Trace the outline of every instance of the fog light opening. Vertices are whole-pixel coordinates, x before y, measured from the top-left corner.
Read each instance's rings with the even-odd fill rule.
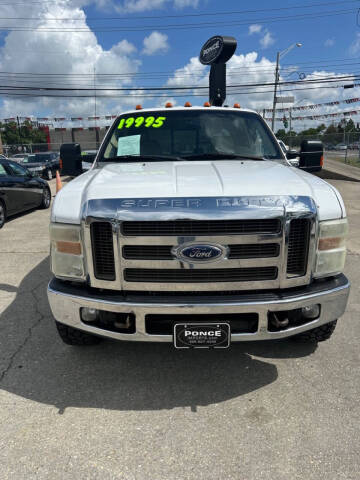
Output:
[[[131,328],[132,324],[132,315],[130,314],[128,314],[124,320],[125,321],[114,321],[114,327],[118,329],[127,329]]]
[[[94,322],[98,319],[99,315],[99,310],[91,308],[82,308],[81,311],[81,319],[85,322]]]
[[[283,319],[281,319],[277,316],[275,312],[273,312],[271,318],[271,323],[277,328],[286,328],[289,324],[289,320],[287,317]]]
[[[320,314],[320,305],[318,304],[314,304],[302,308],[302,316],[307,319],[312,320],[314,320],[318,318]]]

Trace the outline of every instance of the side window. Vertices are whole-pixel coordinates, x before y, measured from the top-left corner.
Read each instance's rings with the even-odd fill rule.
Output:
[[[13,175],[16,176],[20,177],[27,176],[28,172],[27,170],[18,164],[9,162],[9,166]]]
[[[0,177],[5,176],[9,175],[8,174],[7,171],[6,171],[4,166],[0,163]]]

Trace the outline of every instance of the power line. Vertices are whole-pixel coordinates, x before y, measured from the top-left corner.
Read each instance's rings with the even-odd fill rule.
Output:
[[[208,89],[208,86],[193,86],[166,86],[144,87],[135,87],[97,88],[97,91],[134,91],[138,90],[147,91],[172,91],[201,89]],[[355,81],[358,79],[356,75],[352,74],[351,75],[323,77],[316,79],[293,81],[284,81],[277,84],[281,85],[289,86],[289,85],[330,83],[350,80]],[[0,91],[9,89],[18,90],[32,90],[55,91],[93,91],[95,88],[86,88],[80,87],[76,88],[64,87],[44,87],[24,86],[0,85]],[[275,86],[274,82],[251,83],[232,85],[228,85],[228,88],[238,88],[270,86]]]
[[[39,98],[47,97],[52,98],[93,98],[93,94],[80,95],[58,94],[60,95],[44,93],[39,95],[31,93],[5,93],[0,93],[0,97],[2,96],[15,97],[20,96],[24,97]],[[182,95],[170,95],[164,94],[160,95],[152,94],[131,94],[131,98],[147,98],[151,99],[156,98],[162,98],[165,100],[170,97],[173,98],[202,97],[206,97],[205,93],[198,94],[196,93],[187,92]],[[344,85],[338,86],[329,85],[331,86],[318,86],[299,88],[283,89],[282,92],[304,91],[337,88],[342,88]],[[273,93],[273,90],[254,90],[252,91],[228,92],[228,96],[260,94]],[[109,99],[114,98],[125,98],[129,99],[129,94],[109,94],[107,95],[97,95],[97,97],[105,98]]]
[[[0,26],[0,31],[19,31],[24,32],[31,31],[51,33],[83,33],[100,32],[104,33],[121,32],[142,32],[156,29],[165,31],[170,30],[197,29],[224,26],[235,26],[248,25],[256,23],[260,24],[281,22],[284,21],[303,20],[333,16],[346,15],[351,13],[355,13],[358,9],[352,9],[348,10],[335,10],[320,12],[288,16],[254,19],[243,21],[209,23],[211,22],[163,25],[147,25],[132,27],[120,27],[98,28],[92,28],[90,31],[89,27],[83,28],[79,28],[37,27],[33,28],[29,27],[18,27]]]
[[[319,3],[296,5],[289,7],[268,8],[262,9],[233,11],[223,12],[206,12],[190,14],[165,15],[147,16],[141,16],[101,17],[86,17],[86,21],[96,21],[107,20],[111,21],[116,20],[136,20],[172,18],[187,18],[196,17],[215,16],[217,17],[227,15],[239,15],[251,13],[260,13],[270,11],[284,11],[298,9],[311,8],[352,3],[359,3],[359,0],[344,0],[342,1],[335,1]],[[42,20],[44,17],[2,17],[3,20]],[[56,21],[60,20],[63,21],[84,21],[84,18],[53,17],[45,20]],[[5,5],[20,5],[37,4],[41,2],[26,2],[28,3],[0,3],[0,6]],[[43,2],[41,3],[53,3],[51,2]]]
[[[89,73],[52,73],[30,72],[18,72],[0,71],[0,76],[27,76],[31,77],[35,76],[42,77],[86,77],[93,78],[93,74]],[[166,76],[176,73],[172,70],[167,71],[132,72],[122,73],[97,73],[96,77],[117,77],[140,76],[150,76],[157,75],[162,76],[162,75]],[[273,73],[275,67],[271,66],[267,66],[255,65],[251,67],[245,65],[242,67],[236,68],[229,70],[227,74],[230,75],[235,72],[247,73],[248,72],[260,73],[269,72]],[[332,67],[332,64],[328,64],[311,66],[306,67],[305,65],[313,62],[304,62],[300,64],[286,64],[285,72],[292,71],[296,72],[297,65],[304,65],[300,70],[313,69],[317,67],[324,68]],[[201,68],[197,68],[191,73],[184,73],[176,76],[179,78],[187,76],[192,76],[198,74],[206,74],[208,71]],[[339,65],[334,65],[335,67],[360,65],[360,62],[352,62]],[[174,71],[178,71],[182,69],[180,68]]]

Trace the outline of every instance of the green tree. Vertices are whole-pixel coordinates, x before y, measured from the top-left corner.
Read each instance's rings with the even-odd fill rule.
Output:
[[[275,134],[278,139],[283,140],[285,139],[287,135],[285,129],[280,129],[275,133],[277,134]]]
[[[0,128],[2,132],[2,138],[3,144],[11,145],[20,144],[33,144],[46,143],[46,137],[45,133],[41,130],[33,127],[30,121],[26,121],[19,127],[16,122],[11,122],[3,124],[0,123]]]

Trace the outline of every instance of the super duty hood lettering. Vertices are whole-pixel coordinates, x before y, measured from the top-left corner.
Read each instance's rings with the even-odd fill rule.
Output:
[[[316,213],[316,205],[310,197],[302,196],[281,196],[255,197],[228,197],[182,198],[165,198],[107,199],[90,200],[84,205],[83,220],[87,217],[108,218],[120,220],[145,219],[173,219],[177,218],[210,219],[231,218],[235,215],[245,218],[259,218],[282,217],[286,211]]]

